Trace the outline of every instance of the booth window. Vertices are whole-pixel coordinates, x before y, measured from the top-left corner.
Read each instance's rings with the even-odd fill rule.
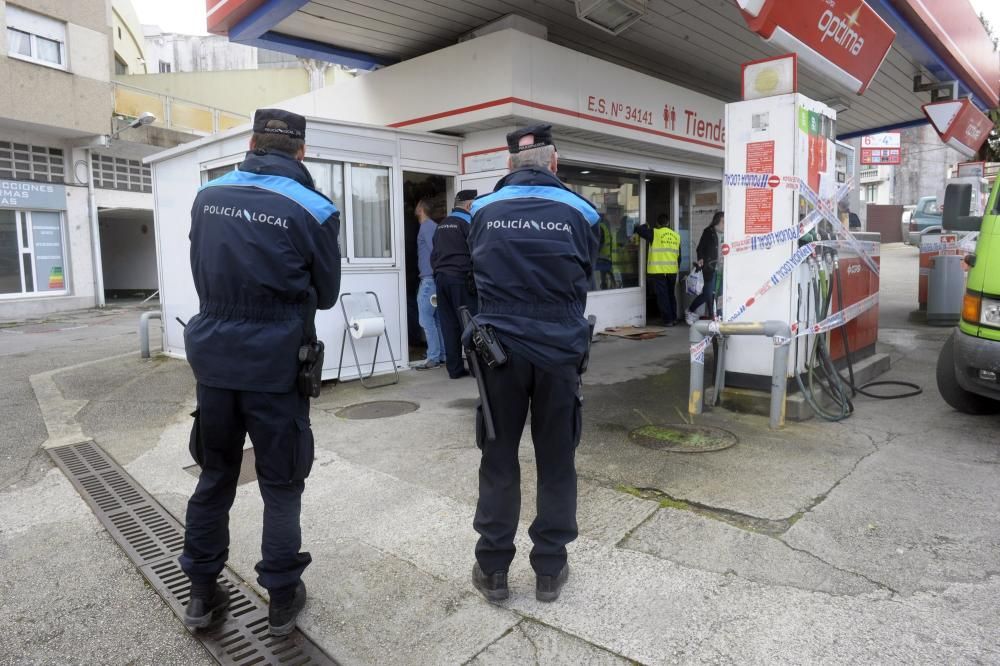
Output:
[[[377,259],[392,258],[391,238],[390,191],[389,183],[390,171],[387,167],[363,165],[351,165],[352,203],[351,219],[353,235],[353,257],[365,259]]]
[[[558,177],[572,190],[594,204],[600,214],[600,218],[595,230],[598,235],[599,244],[598,257],[594,267],[594,279],[590,290],[606,290],[639,287],[640,265],[639,267],[640,248],[634,230],[639,223],[640,207],[640,186],[638,174],[599,169],[581,165],[560,165]]]
[[[52,292],[65,293],[67,284],[64,237],[61,214],[57,212],[27,211],[0,209],[0,296],[21,295]]]
[[[63,22],[8,4],[6,10],[8,53],[12,57],[62,69],[66,68],[65,48],[66,38],[66,26]]]

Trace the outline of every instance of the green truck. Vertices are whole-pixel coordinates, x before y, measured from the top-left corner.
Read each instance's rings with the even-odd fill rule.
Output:
[[[965,259],[971,267],[968,275],[960,322],[941,350],[936,372],[939,391],[946,402],[955,409],[968,414],[1000,414],[1000,295],[1000,178],[995,182],[982,218],[969,215],[972,194],[970,185],[949,185],[946,194],[942,226],[947,230],[980,232],[975,252]]]

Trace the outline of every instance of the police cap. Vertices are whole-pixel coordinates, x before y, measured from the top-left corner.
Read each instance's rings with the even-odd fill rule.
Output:
[[[478,196],[478,191],[473,189],[468,189],[460,191],[456,194],[455,201],[457,203],[461,203],[473,200]]]
[[[549,145],[555,146],[552,137],[550,124],[539,124],[533,126],[522,128],[510,133],[506,136],[509,153],[514,154],[526,150],[537,148]],[[523,145],[519,145],[524,137],[530,137],[531,141]]]
[[[265,109],[258,109],[255,113],[253,123],[253,133],[280,134],[295,139],[305,139],[306,121],[304,117],[294,113],[279,109],[269,108]],[[267,127],[268,122],[273,120],[282,121],[287,128]]]

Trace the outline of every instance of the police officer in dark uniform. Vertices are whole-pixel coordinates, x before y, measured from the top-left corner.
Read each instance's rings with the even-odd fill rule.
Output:
[[[575,451],[581,436],[580,374],[589,346],[589,328],[584,312],[597,252],[596,226],[600,215],[589,202],[566,188],[556,176],[558,159],[549,124],[516,130],[507,136],[512,171],[498,182],[494,192],[474,201],[469,242],[481,309],[474,322],[494,331],[508,358],[499,368],[480,364],[494,418],[495,440],[485,437],[482,406],[477,412],[477,442],[482,451],[479,473],[479,497],[474,524],[479,537],[472,577],[474,586],[490,601],[508,598],[507,572],[515,553],[514,540],[520,514],[520,476],[518,446],[529,410],[537,470],[537,515],[528,532],[534,544],[529,560],[536,573],[536,598],[541,601],[556,601],[569,574],[566,545],[577,537]]]
[[[447,367],[450,378],[457,379],[469,375],[462,360],[461,343],[462,328],[459,308],[464,306],[475,315],[477,302],[472,275],[472,265],[468,242],[471,219],[469,211],[477,194],[477,190],[462,190],[455,196],[455,205],[451,213],[438,224],[434,237],[434,244],[431,260],[436,284],[437,306],[445,349]]]
[[[192,207],[191,267],[201,309],[185,326],[185,351],[197,381],[197,410],[191,436],[191,452],[202,469],[197,487],[188,504],[184,548],[179,563],[193,584],[184,623],[195,629],[210,626],[229,602],[227,591],[215,582],[229,555],[229,511],[236,493],[245,438],[248,433],[255,450],[257,479],[264,504],[262,557],[256,566],[258,582],[270,592],[269,627],[273,636],[290,634],[307,595],[300,577],[312,558],[301,551],[300,500],[314,457],[308,397],[298,389],[300,349],[315,341],[314,311],[332,308],[338,296],[340,283],[339,214],[333,203],[315,189],[311,176],[303,164],[306,122],[302,116],[275,109],[261,109],[255,113],[250,149],[238,169],[206,184],[199,192]]]

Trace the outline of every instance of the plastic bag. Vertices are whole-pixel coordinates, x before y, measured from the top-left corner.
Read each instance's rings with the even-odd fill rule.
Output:
[[[693,296],[697,296],[701,294],[704,288],[704,278],[703,273],[700,269],[696,269],[687,276],[686,281],[686,293]]]

